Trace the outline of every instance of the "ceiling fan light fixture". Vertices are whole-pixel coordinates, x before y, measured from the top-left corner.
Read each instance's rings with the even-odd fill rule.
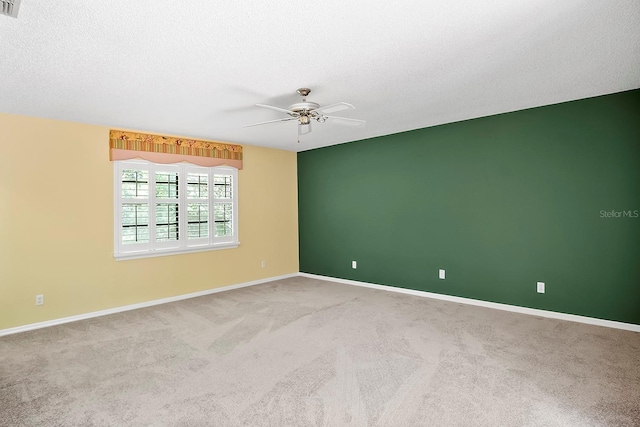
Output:
[[[300,124],[303,125],[307,125],[310,123],[310,119],[308,115],[301,115],[299,121]]]

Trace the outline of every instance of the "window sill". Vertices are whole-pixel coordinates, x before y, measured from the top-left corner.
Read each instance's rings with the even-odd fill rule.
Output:
[[[211,251],[237,248],[241,244],[238,242],[236,243],[230,243],[218,244],[211,246],[196,247],[179,249],[161,250],[134,252],[119,254],[114,254],[115,261],[121,261],[135,259],[160,257],[165,256],[177,255],[193,253]]]

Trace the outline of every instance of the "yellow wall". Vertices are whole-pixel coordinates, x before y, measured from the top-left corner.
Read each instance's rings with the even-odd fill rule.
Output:
[[[239,248],[233,249],[116,262],[113,257],[113,165],[108,159],[108,127],[97,126],[4,114],[0,114],[0,330],[13,327],[265,278],[298,272],[297,198],[296,153],[244,145],[244,169],[239,172]],[[45,305],[35,306],[35,294],[44,294]],[[266,268],[261,267],[261,260],[267,260]]]

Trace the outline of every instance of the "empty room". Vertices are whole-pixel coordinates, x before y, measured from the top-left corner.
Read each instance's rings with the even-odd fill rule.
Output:
[[[640,426],[640,4],[637,0],[583,1],[340,2],[296,3],[274,1],[222,2],[143,2],[0,0],[0,426]]]

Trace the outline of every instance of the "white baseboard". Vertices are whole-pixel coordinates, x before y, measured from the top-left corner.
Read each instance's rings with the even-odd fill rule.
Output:
[[[147,307],[153,306],[241,288],[298,276],[340,283],[417,296],[495,309],[536,316],[582,323],[637,332],[640,332],[640,325],[562,313],[544,310],[491,302],[409,289],[318,275],[301,272],[267,278],[186,294],[129,305],[41,322],[0,330],[0,336],[8,335],[62,324]]]
[[[285,275],[266,278],[253,281],[186,294],[139,303],[103,310],[41,322],[16,327],[0,330],[0,336],[8,335],[62,324],[102,316],[113,314],[126,311],[168,303],[202,296],[241,288],[278,280],[299,276],[299,272]]]
[[[544,310],[491,302],[428,292],[369,283],[306,273],[300,273],[300,276],[310,278],[382,290],[447,301],[507,311],[524,314],[588,324],[631,331],[636,332],[640,332],[640,325],[588,317]]]

